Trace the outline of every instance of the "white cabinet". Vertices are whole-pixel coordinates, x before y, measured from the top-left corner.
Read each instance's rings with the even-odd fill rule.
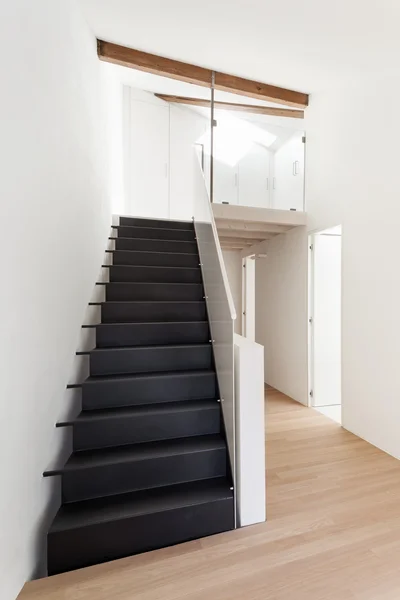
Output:
[[[239,162],[238,167],[238,203],[243,206],[262,207],[266,208],[270,206],[270,152],[264,147],[254,143],[251,149]]]
[[[129,214],[146,217],[169,218],[169,109],[168,105],[145,102],[131,98],[130,105],[129,134],[129,150],[127,163],[128,197],[128,204]]]
[[[214,159],[214,170],[213,201],[219,203],[238,204],[238,165],[231,166],[221,161]]]
[[[206,134],[209,124],[207,120],[202,116],[187,108],[170,105],[170,112],[170,219],[191,220],[194,214],[193,199],[193,183],[195,179],[194,171],[197,166],[193,159],[194,145]],[[201,146],[197,145],[199,156],[203,154],[203,160],[205,175],[209,177],[210,156],[201,150]]]
[[[214,202],[221,203],[238,204],[243,206],[260,207],[270,207],[270,189],[271,185],[270,168],[270,161],[271,153],[264,147],[254,143],[250,150],[233,166],[214,159]]]
[[[304,152],[303,133],[298,132],[281,147],[277,151],[275,155],[274,166],[274,186],[272,207],[278,209],[287,210],[294,209],[298,211],[303,211],[304,191]]]
[[[126,199],[125,214],[159,219],[168,218],[180,220],[191,220],[193,216],[193,186],[195,166],[193,160],[194,145],[205,136],[209,127],[209,121],[201,115],[185,107],[172,106],[147,92],[126,86],[124,90],[124,119],[125,191]],[[205,175],[209,177],[210,165],[210,155],[205,153],[203,158]]]

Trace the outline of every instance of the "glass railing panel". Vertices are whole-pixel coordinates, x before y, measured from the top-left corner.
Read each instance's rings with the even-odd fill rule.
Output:
[[[292,123],[297,119],[285,119],[291,123],[284,127],[285,118],[259,114],[250,110],[226,109],[229,103],[225,103],[223,109],[219,108],[216,90],[214,110],[213,149],[213,202],[225,204],[299,211],[304,211],[304,157],[305,153],[304,134],[300,126]]]
[[[233,481],[235,482],[236,473],[235,456],[235,402],[234,379],[234,359],[233,336],[236,314],[224,262],[209,196],[204,176],[199,167],[197,158],[193,156],[195,165],[197,162],[197,174],[194,184],[194,225],[199,253],[206,301],[217,376],[231,469]]]

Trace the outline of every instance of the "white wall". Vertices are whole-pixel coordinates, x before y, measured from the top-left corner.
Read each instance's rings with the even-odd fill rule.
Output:
[[[256,342],[263,345],[265,349],[265,382],[298,401],[307,405],[308,392],[307,388],[308,384],[307,307],[308,298],[307,283],[307,255],[308,249],[307,232],[305,227],[297,227],[284,234],[278,235],[265,244],[265,248],[259,247],[259,251],[266,252],[267,258],[256,258]]]
[[[112,213],[119,215],[124,214],[125,208],[124,170],[123,107],[123,86],[114,65],[104,62],[100,62],[100,70],[103,84],[105,113],[107,132],[107,161],[109,165],[109,183],[108,190],[111,201]]]
[[[400,252],[399,224],[400,214],[398,167],[400,127],[398,116],[399,76],[355,84],[333,91],[313,95],[307,113],[307,208],[310,220],[310,229],[321,229],[342,223],[342,395],[344,427],[400,459],[399,425],[400,421],[400,381],[397,375],[400,352],[400,281],[398,259]],[[371,140],[377,149],[371,158]]]
[[[111,219],[109,190],[112,186],[106,155],[107,141],[103,98],[105,83],[101,75],[94,36],[89,31],[74,0],[13,0],[0,6],[0,31],[3,47],[10,50],[1,54],[2,90],[0,95],[1,143],[0,147],[2,244],[5,254],[2,269],[0,378],[2,433],[0,437],[1,484],[0,503],[0,600],[13,600],[26,580],[43,572],[40,562],[45,544],[45,535],[56,506],[59,481],[42,478],[42,474],[58,452],[55,424],[60,413],[84,315],[103,257]]]
[[[304,134],[301,132],[296,132],[282,147],[278,149],[274,156],[274,171],[273,208],[286,210],[293,209],[303,211],[304,189],[304,146],[302,139]],[[294,169],[293,165],[297,161],[298,165],[298,174],[294,176]]]
[[[209,123],[203,116],[185,107],[173,106],[149,93],[135,88],[125,87],[124,92],[125,167],[126,174],[125,185],[126,193],[125,214],[182,220],[191,220],[194,214],[193,199],[194,170],[193,145],[207,130]],[[147,172],[143,166],[137,170],[138,157],[143,158],[150,167]],[[158,180],[160,184],[158,192],[153,190]],[[140,111],[139,122],[135,118],[135,111]],[[153,177],[152,188],[149,188],[149,177]],[[160,143],[165,146],[164,151],[160,151]],[[206,168],[210,158],[205,157]]]
[[[241,334],[242,328],[242,259],[240,250],[233,251],[229,250],[223,250],[222,252],[232,296],[236,311],[237,316],[234,329],[236,334]]]
[[[127,209],[124,214],[155,218],[168,218],[170,210],[169,204],[170,164],[170,120],[169,107],[167,103],[143,91],[127,87],[124,91],[125,103],[125,120],[124,133],[127,138],[126,147],[127,151],[125,167],[126,174],[127,198]]]

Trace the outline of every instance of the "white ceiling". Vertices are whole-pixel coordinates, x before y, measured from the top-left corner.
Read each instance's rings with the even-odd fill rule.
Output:
[[[311,93],[360,77],[366,77],[374,73],[386,73],[399,70],[400,40],[399,32],[400,0],[337,0],[329,2],[322,0],[231,0],[227,1],[203,0],[145,0],[79,0],[84,8],[88,21],[97,37],[153,53],[246,77]]]

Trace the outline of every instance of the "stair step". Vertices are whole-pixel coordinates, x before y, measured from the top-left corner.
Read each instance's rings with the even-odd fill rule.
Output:
[[[202,300],[204,297],[203,285],[199,283],[148,283],[126,282],[115,282],[106,284],[106,301],[127,301],[131,300],[138,301],[179,301]]]
[[[112,226],[118,236],[146,239],[173,240],[194,241],[195,237],[195,233],[193,228],[189,229],[164,228],[150,227],[122,226]]]
[[[164,220],[148,218],[128,217],[119,217],[119,225],[124,226],[132,226],[152,228],[173,229],[189,229],[193,230],[194,228],[193,221],[180,221]]]
[[[215,398],[214,400],[194,400],[187,402],[171,402],[146,406],[84,411],[74,420],[66,424],[73,425],[73,442],[75,451],[109,447],[115,445],[131,444],[194,436],[216,434],[220,433],[220,405]]]
[[[203,321],[162,322],[142,323],[130,323],[100,324],[96,326],[96,344],[98,348],[151,345],[197,343],[205,343],[210,340],[209,323],[205,320]],[[124,284],[111,284],[114,285],[126,285]]]
[[[90,352],[90,376],[141,373],[170,371],[169,372],[201,369],[199,370],[212,369],[212,346],[209,344],[181,345],[147,346],[103,349],[98,347]]]
[[[138,265],[103,265],[109,269],[110,282],[145,282],[168,283],[202,283],[202,279],[200,267],[177,267]]]
[[[234,512],[233,495],[228,479],[219,478],[131,493],[68,504],[61,507],[53,523],[48,536],[49,575],[52,575],[176,544],[229,530],[234,528]]]
[[[150,322],[189,321],[203,321],[207,319],[207,313],[205,301],[190,301],[186,302],[172,301],[153,301],[149,302],[131,301],[124,301],[120,302],[108,301],[101,304],[101,317],[102,323]]]
[[[148,251],[116,250],[108,252],[112,253],[113,261],[113,265],[120,265],[124,266],[129,265],[152,266],[185,267],[190,267],[195,268],[199,266],[199,257],[197,253],[179,253]]]
[[[123,376],[89,377],[82,383],[82,406],[84,410],[163,403],[163,402],[208,399],[216,398],[217,391],[216,376],[213,370],[206,371],[189,371],[170,373],[158,373]]]
[[[71,455],[64,467],[54,472],[62,475],[62,498],[65,503],[170,485],[211,478],[226,476],[226,444],[222,436],[216,434],[128,445],[75,452]]]
[[[116,250],[148,251],[180,253],[198,253],[198,250],[196,241],[168,240],[143,239],[141,238],[128,238],[118,237],[116,238],[109,238],[114,240]]]

